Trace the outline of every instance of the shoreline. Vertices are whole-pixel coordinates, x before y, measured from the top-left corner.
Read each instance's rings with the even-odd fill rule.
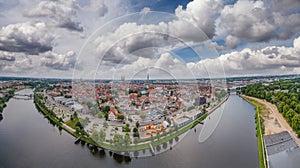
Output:
[[[171,140],[188,132],[189,130],[197,125],[218,108],[225,102],[228,100],[229,95],[225,95],[227,96],[219,103],[211,109],[198,118],[194,120],[190,123],[178,129],[178,130],[164,136],[160,137],[160,139],[155,139],[137,144],[131,144],[122,148],[117,148],[113,145],[106,143],[106,142],[99,144],[95,142],[87,135],[87,138],[84,134],[83,136],[78,134],[74,128],[72,128],[63,122],[58,119],[57,117],[50,114],[52,112],[45,112],[50,110],[48,109],[39,103],[36,102],[37,97],[34,92],[34,103],[39,111],[41,111],[48,119],[52,121],[67,132],[77,139],[86,143],[95,146],[93,147],[97,147],[115,152],[132,152],[139,151],[147,149],[149,149],[150,143],[154,147],[160,146],[161,145]],[[174,147],[177,143],[176,143],[170,146],[170,148]]]
[[[209,115],[222,105],[224,103],[227,101],[230,95],[226,95],[226,97],[222,100],[221,101],[221,102],[214,107],[208,111],[207,112],[208,116]]]
[[[265,99],[259,99],[257,98],[244,95],[242,96],[246,96],[244,97],[251,99],[263,105],[267,108],[268,112],[271,112],[275,118],[278,122],[280,126],[282,131],[279,131],[269,127],[267,128],[269,129],[273,132],[269,133],[267,133],[267,135],[270,134],[278,133],[284,131],[288,131],[293,138],[296,143],[300,146],[300,139],[298,138],[296,133],[287,122],[286,120],[278,110],[276,106],[273,104],[264,100]],[[267,125],[263,124],[266,126],[269,126]]]
[[[262,125],[260,124],[264,124],[261,122],[261,118],[260,114],[262,109],[261,108],[260,104],[254,100],[247,97],[243,95],[239,95],[240,97],[250,104],[255,107],[255,119],[256,131],[257,143],[258,155],[259,163],[261,168],[265,168],[268,167],[267,161],[266,157],[267,158],[265,150],[266,150],[265,148],[263,134],[264,134],[262,131]]]

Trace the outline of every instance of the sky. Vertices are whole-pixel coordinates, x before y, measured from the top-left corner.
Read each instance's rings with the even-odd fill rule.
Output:
[[[0,76],[34,77],[118,79],[123,75],[128,79],[138,78],[143,79],[148,73],[152,79],[159,78],[190,78],[268,75],[300,74],[300,0],[265,0],[261,1],[241,0],[146,0],[46,0],[0,0]]]

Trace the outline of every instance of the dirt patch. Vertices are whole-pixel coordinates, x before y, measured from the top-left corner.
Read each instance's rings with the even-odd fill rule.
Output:
[[[297,135],[290,126],[285,119],[277,109],[277,108],[275,105],[268,102],[264,100],[256,98],[245,96],[246,97],[250,99],[254,100],[266,107],[261,110],[261,115],[264,121],[263,123],[265,127],[265,135],[273,134],[282,132],[283,131],[288,131],[293,138],[300,147],[300,140],[297,136]]]

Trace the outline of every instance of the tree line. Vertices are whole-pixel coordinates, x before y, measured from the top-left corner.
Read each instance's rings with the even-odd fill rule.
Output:
[[[266,99],[265,100],[276,105],[279,112],[284,116],[286,120],[298,135],[299,138],[300,136],[300,79],[290,79],[288,80],[282,80],[270,83],[257,83],[248,85],[245,87],[240,88],[240,91],[245,95],[254,97],[262,99]]]

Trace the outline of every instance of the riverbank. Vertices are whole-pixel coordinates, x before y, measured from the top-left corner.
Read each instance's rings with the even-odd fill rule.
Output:
[[[34,93],[34,103],[37,109],[52,122],[76,138],[80,137],[80,140],[92,145],[97,146],[97,144],[85,134],[83,133],[79,133],[76,129],[69,126],[65,123],[60,120],[50,111],[42,104],[40,99],[39,96]]]
[[[261,113],[264,114],[260,116],[263,117],[265,128],[265,134],[267,135],[272,134],[279,133],[283,131],[288,131],[293,138],[300,147],[300,137],[299,139],[296,133],[288,123],[286,120],[278,110],[276,106],[273,104],[265,100],[247,96],[244,96],[244,97],[255,101],[265,106],[264,112]]]
[[[142,142],[137,144],[132,144],[125,146],[120,147],[116,147],[115,145],[105,142],[99,144],[94,142],[88,135],[89,134],[83,134],[83,135],[78,133],[75,128],[72,128],[62,121],[60,120],[50,111],[42,104],[40,100],[41,98],[35,94],[34,95],[34,102],[36,105],[37,109],[43,113],[47,118],[72,135],[76,138],[80,137],[80,140],[92,145],[109,150],[114,151],[119,151],[130,152],[139,151],[147,149],[149,149],[150,144],[154,147],[160,146],[161,145],[179,136],[186,132],[198,124],[203,120],[211,113],[223,104],[228,98],[228,96],[222,100],[219,104],[214,107],[201,116],[185,126],[178,129],[168,134],[157,139],[150,139],[147,141]]]
[[[3,114],[2,114],[4,109],[7,105],[6,104],[13,96],[15,92],[15,90],[13,89],[11,90],[6,94],[2,97],[0,99],[0,122],[3,118]]]
[[[0,98],[0,115],[3,111],[3,110],[6,106],[6,102],[8,102],[10,98],[12,98],[15,92],[15,90],[13,89],[11,90],[6,94],[4,96]]]
[[[226,97],[222,100],[221,101],[221,102],[211,109],[206,112],[208,115],[214,111],[221,106],[224,102],[228,100],[229,96],[230,95],[226,95]]]
[[[265,148],[263,137],[264,133],[264,126],[262,120],[261,122],[261,118],[260,114],[261,114],[264,109],[265,111],[265,106],[264,106],[256,101],[247,96],[242,95],[241,97],[249,103],[253,105],[254,106],[256,111],[255,115],[256,131],[257,140],[258,146],[258,152],[259,158],[260,168],[267,168],[267,162]]]

